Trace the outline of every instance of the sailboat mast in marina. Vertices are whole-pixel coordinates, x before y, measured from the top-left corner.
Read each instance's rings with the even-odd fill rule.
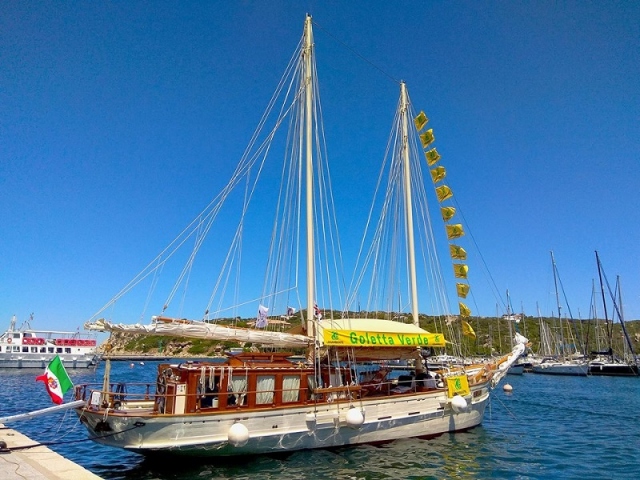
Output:
[[[425,437],[472,428],[481,423],[491,392],[524,350],[526,339],[519,337],[511,353],[493,361],[428,371],[422,354],[426,348],[445,348],[445,335],[421,328],[418,299],[425,294],[424,267],[418,268],[416,250],[424,244],[415,240],[427,223],[413,220],[419,204],[424,204],[421,156],[438,160],[423,149],[434,139],[421,143],[418,138],[427,121],[423,113],[414,114],[405,83],[400,81],[400,97],[389,148],[391,155],[387,194],[370,249],[361,245],[365,265],[372,268],[374,275],[358,274],[349,293],[338,288],[346,282],[330,279],[330,274],[340,270],[341,251],[337,234],[337,220],[327,218],[336,208],[324,204],[333,198],[327,166],[317,85],[312,18],[307,15],[302,40],[286,73],[292,77],[280,82],[283,108],[271,110],[276,117],[264,143],[255,142],[258,153],[249,152],[242,158],[230,185],[195,222],[197,234],[217,218],[229,193],[238,185],[249,186],[242,194],[242,218],[224,262],[214,293],[231,306],[213,308],[211,300],[205,305],[203,318],[191,320],[181,315],[168,316],[169,302],[162,302],[161,314],[152,316],[151,324],[133,324],[98,318],[103,309],[85,324],[85,328],[123,334],[159,335],[241,342],[248,348],[217,361],[163,363],[148,384],[122,386],[118,392],[111,391],[112,381],[77,386],[75,396],[86,404],[75,411],[95,442],[143,454],[166,453],[205,457],[271,453],[379,442],[412,437]],[[218,285],[237,284],[228,271],[238,272],[242,233],[250,207],[249,201],[258,189],[253,173],[265,171],[262,163],[272,150],[270,141],[286,126],[283,138],[299,140],[294,146],[286,146],[275,219],[267,257],[265,286],[236,288],[231,297]],[[398,284],[409,289],[411,322],[372,306],[377,301],[391,306],[400,295],[386,286]],[[217,311],[235,311],[250,303],[259,304],[255,327],[238,326],[233,316],[212,318]],[[271,330],[269,312],[274,316],[294,311],[290,304],[296,298],[301,328],[284,331]],[[387,211],[398,212],[391,230],[403,240],[390,240],[396,248],[385,250],[383,226]],[[363,290],[368,290],[368,310],[353,312],[348,308]],[[408,375],[394,376],[389,364],[403,362],[413,370]],[[403,267],[402,280],[396,272],[385,277],[382,266]],[[443,317],[460,325],[469,312],[461,307],[459,319],[449,314]],[[405,261],[384,261],[401,249],[406,256]],[[164,256],[151,263],[166,268]],[[403,209],[388,206],[393,197]],[[371,287],[362,287],[365,276],[371,281]],[[306,243],[301,256],[297,246]],[[307,350],[304,359],[295,353]],[[259,262],[252,257],[252,269]],[[459,289],[465,296],[469,287]],[[218,235],[225,232],[208,228]]]
[[[591,375],[608,376],[640,376],[640,366],[625,324],[622,309],[622,296],[619,276],[617,279],[615,291],[617,292],[617,300],[615,293],[612,291],[606,278],[598,252],[595,252],[603,305],[604,316],[606,331],[607,348],[606,352],[599,351],[593,352],[594,356],[589,363],[589,372]],[[615,313],[619,319],[624,341],[622,349],[623,351],[622,357],[618,356],[614,350],[613,345],[613,314],[611,321],[609,321],[606,297],[605,292],[605,285],[609,293],[614,309]]]
[[[575,347],[577,341],[574,340],[573,354],[567,354],[567,341],[565,338],[562,316],[562,308],[559,295],[558,283],[559,281],[558,271],[553,252],[550,252],[552,265],[557,309],[558,315],[560,339],[560,350],[558,355],[554,357],[548,357],[532,367],[533,373],[557,375],[578,376],[586,376],[588,373],[588,364],[586,360],[578,355],[578,351]],[[571,337],[571,324],[567,321],[568,327],[567,332],[567,336]]]

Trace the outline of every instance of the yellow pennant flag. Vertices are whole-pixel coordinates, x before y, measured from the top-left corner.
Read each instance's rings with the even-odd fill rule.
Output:
[[[462,225],[460,224],[455,224],[451,225],[446,225],[447,236],[449,240],[455,239],[460,237],[464,235],[464,231]]]
[[[468,274],[468,266],[464,264],[453,264],[454,272],[454,276],[457,278],[461,278],[466,279]]]
[[[449,246],[450,250],[450,254],[451,258],[461,260],[466,260],[467,258],[467,253],[465,249],[461,247],[456,245],[450,244]]]
[[[476,336],[475,332],[469,323],[463,320],[461,321],[462,327],[462,331],[463,335],[474,338],[475,340]]]
[[[426,160],[429,167],[433,166],[434,164],[438,162],[441,157],[439,153],[437,152],[436,148],[434,148],[424,153],[425,154]]]
[[[455,207],[441,207],[441,214],[444,222],[446,222],[450,220],[455,215],[456,211]]]
[[[462,298],[466,298],[469,292],[470,288],[471,287],[467,284],[461,283],[456,283],[456,288],[458,297]]]
[[[468,317],[471,315],[471,311],[470,310],[464,303],[460,302],[459,301],[460,316],[463,317]],[[463,326],[463,331],[464,329],[464,324]],[[467,322],[462,322],[465,323]]]
[[[445,185],[442,185],[442,186],[435,188],[437,196],[439,202],[442,202],[452,197],[453,193],[449,187]]]
[[[439,166],[435,168],[430,170],[433,182],[435,184],[441,181],[445,178],[446,174],[445,168],[443,166]]]
[[[425,132],[421,134],[420,133],[420,138],[423,148],[427,148],[435,139],[433,132],[433,129],[430,129]]]
[[[417,130],[419,131],[423,129],[425,127],[429,120],[425,113],[422,110],[414,119],[414,123]]]

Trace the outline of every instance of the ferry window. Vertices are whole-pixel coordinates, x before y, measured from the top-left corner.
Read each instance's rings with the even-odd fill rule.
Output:
[[[54,353],[54,347],[48,347],[48,353]]]
[[[28,347],[24,346],[22,348],[22,352],[27,353],[28,353],[29,349]]]
[[[299,402],[300,376],[296,375],[283,375],[282,400],[284,403],[291,402]]]
[[[37,353],[38,351],[38,347],[31,347],[31,353]]]
[[[56,353],[62,353],[62,349],[61,347],[57,347],[56,349]]]
[[[71,352],[71,348],[65,348],[64,351],[65,349],[65,353],[70,354]]]
[[[46,353],[46,349],[47,351],[46,347],[40,347],[40,353]]]
[[[13,352],[18,352],[20,351],[20,347],[16,346],[13,346]]]
[[[256,404],[260,405],[267,404],[272,404],[274,400],[275,379],[275,375],[261,375],[257,377],[256,400]]]
[[[13,336],[14,339],[20,339],[20,334],[18,333],[14,333]]]
[[[228,396],[227,401],[227,405],[244,405],[247,389],[247,376],[233,376],[231,381],[232,385],[231,384],[232,389],[231,390],[233,393]]]

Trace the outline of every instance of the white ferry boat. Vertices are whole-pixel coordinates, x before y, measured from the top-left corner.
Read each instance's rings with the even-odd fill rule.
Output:
[[[91,367],[96,365],[99,358],[97,351],[97,343],[96,339],[78,332],[39,330],[32,329],[29,321],[25,322],[20,328],[16,329],[16,319],[15,314],[11,320],[9,329],[0,335],[0,368],[45,368],[54,357],[58,355],[66,368],[78,369]]]

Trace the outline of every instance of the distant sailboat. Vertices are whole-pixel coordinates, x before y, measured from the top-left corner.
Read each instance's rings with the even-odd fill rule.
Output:
[[[540,374],[580,376],[586,376],[588,373],[588,365],[582,354],[575,348],[576,342],[573,342],[573,351],[569,351],[567,340],[565,338],[558,287],[558,275],[557,268],[553,252],[551,252],[551,256],[554,279],[555,292],[560,328],[560,354],[552,357],[546,357],[539,363],[532,366],[532,372]],[[567,334],[572,335],[569,327]]]
[[[605,320],[607,351],[602,351],[592,352],[595,356],[589,363],[589,374],[599,376],[639,376],[640,372],[637,358],[630,338],[625,325],[622,310],[622,296],[619,276],[616,282],[617,300],[615,293],[611,291],[597,251],[595,253],[601,290]],[[608,318],[606,297],[605,294],[605,284],[609,292],[614,309],[614,311],[618,318],[623,333],[624,341],[623,346],[624,350],[621,355],[613,350],[613,321],[610,322]],[[599,330],[598,324],[595,329]]]

